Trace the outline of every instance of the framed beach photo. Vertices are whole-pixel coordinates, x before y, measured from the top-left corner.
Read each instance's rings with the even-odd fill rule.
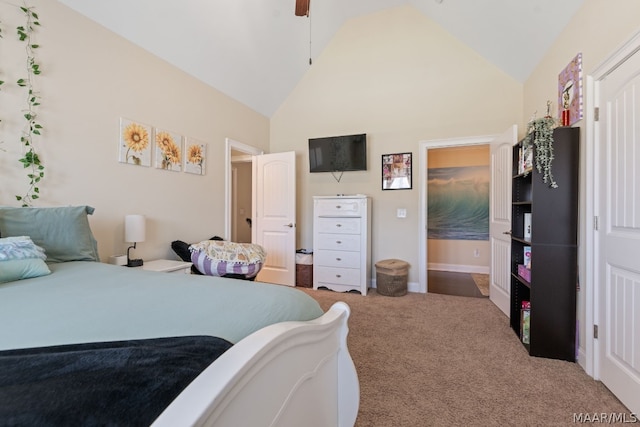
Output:
[[[382,190],[393,190],[412,189],[412,153],[397,153],[382,155]]]

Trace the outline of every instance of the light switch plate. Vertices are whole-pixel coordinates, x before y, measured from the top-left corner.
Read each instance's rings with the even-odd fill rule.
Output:
[[[406,218],[407,214],[407,213],[406,209],[402,208],[398,208],[400,209],[397,209],[397,217],[400,218]]]

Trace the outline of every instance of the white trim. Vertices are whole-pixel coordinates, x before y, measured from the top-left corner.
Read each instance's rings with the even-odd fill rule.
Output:
[[[233,162],[231,168],[232,172],[232,179],[231,184],[232,188],[231,209],[231,233],[229,241],[237,241],[238,229],[237,231],[238,215],[238,203],[237,199],[238,195],[237,185],[238,173],[238,168],[233,166]]]
[[[434,148],[439,148],[490,144],[498,135],[481,136],[422,141],[419,142],[419,161],[418,168],[419,174],[417,186],[419,190],[420,216],[419,221],[419,246],[418,250],[419,258],[418,262],[419,270],[419,280],[417,292],[423,293],[427,292],[427,221],[427,187],[426,182],[427,176],[428,150]]]
[[[427,263],[428,270],[454,272],[465,273],[490,274],[490,267],[487,266],[469,265],[451,264],[435,263]]]
[[[225,226],[224,237],[226,240],[230,240],[231,236],[232,203],[232,181],[232,150],[243,152],[252,156],[263,154],[263,151],[257,148],[234,140],[229,138],[225,138]]]
[[[599,259],[598,246],[598,234],[594,227],[594,216],[598,215],[600,208],[600,201],[598,196],[599,170],[599,161],[597,148],[599,144],[599,123],[594,120],[594,108],[600,107],[600,82],[630,57],[640,50],[640,32],[638,32],[591,72],[587,76],[586,107],[587,111],[585,124],[586,134],[585,139],[586,151],[585,164],[586,170],[593,172],[586,175],[586,219],[584,227],[585,243],[585,257],[584,261],[585,271],[584,289],[585,295],[585,343],[584,354],[581,346],[578,361],[587,374],[598,380],[600,376],[600,355],[597,340],[592,337],[592,332],[595,325],[599,324],[599,312],[600,308],[599,291],[597,283]]]

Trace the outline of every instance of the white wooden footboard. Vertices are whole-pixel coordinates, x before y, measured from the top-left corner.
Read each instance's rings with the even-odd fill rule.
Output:
[[[356,419],[359,403],[359,387],[357,374],[346,344],[348,330],[347,321],[351,310],[345,303],[337,302],[320,318],[306,322],[283,322],[266,327],[243,339],[226,352],[196,378],[161,415],[154,423],[154,427],[197,426],[317,426],[321,427],[334,426],[352,427]]]

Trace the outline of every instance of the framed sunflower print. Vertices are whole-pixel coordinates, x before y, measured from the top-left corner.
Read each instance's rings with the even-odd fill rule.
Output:
[[[150,167],[151,163],[151,144],[152,130],[151,126],[124,118],[120,118],[119,160],[119,162],[140,166]]]
[[[191,138],[187,138],[184,159],[185,165],[184,172],[200,175],[205,175],[206,157],[206,144]]]
[[[382,155],[382,190],[391,190],[412,189],[412,153],[397,153],[395,154],[388,154]]]
[[[183,143],[183,139],[182,135],[170,131],[159,129],[155,129],[156,156],[156,168],[166,170],[179,172],[182,171]]]

